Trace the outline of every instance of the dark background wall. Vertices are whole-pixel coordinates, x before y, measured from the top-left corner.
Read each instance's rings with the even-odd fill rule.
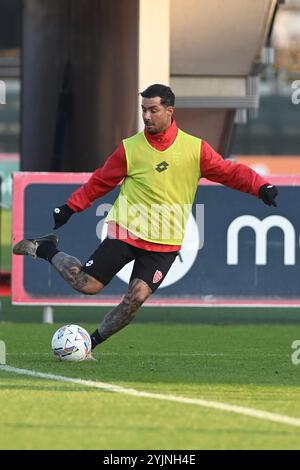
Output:
[[[19,48],[21,39],[21,30],[20,26],[21,22],[21,0],[0,0],[0,50],[11,49]]]
[[[22,106],[21,169],[31,171],[90,171],[102,164],[104,160],[114,149],[120,140],[136,132],[137,126],[136,118],[138,87],[138,0],[114,0],[110,3],[106,0],[23,0],[22,43]],[[61,92],[65,76],[65,93]]]
[[[237,125],[234,142],[232,150],[232,154],[255,155],[300,155],[300,105],[294,105],[290,96],[278,95],[273,94],[266,96],[261,96],[259,110],[257,118],[249,121],[246,125]]]

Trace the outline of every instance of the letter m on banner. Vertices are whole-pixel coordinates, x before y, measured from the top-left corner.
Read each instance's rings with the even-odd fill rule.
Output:
[[[238,238],[240,230],[246,227],[253,229],[255,236],[255,265],[267,265],[267,235],[269,230],[274,227],[280,228],[283,232],[284,238],[283,249],[284,247],[284,265],[295,265],[295,231],[294,227],[290,221],[284,217],[280,216],[269,216],[262,220],[250,215],[246,215],[235,218],[228,227],[227,236],[227,265],[238,265],[238,247],[239,243]]]

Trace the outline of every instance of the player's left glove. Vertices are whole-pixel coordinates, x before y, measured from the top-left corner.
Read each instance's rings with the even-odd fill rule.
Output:
[[[278,194],[278,190],[276,186],[274,185],[269,185],[265,184],[260,187],[259,192],[259,198],[263,200],[264,203],[270,206],[273,205],[271,206],[277,207],[277,204],[275,200]]]

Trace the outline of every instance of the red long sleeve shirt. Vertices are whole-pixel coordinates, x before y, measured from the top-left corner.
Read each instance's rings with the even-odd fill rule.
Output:
[[[269,183],[252,169],[245,165],[228,160],[224,160],[206,141],[202,140],[200,160],[200,166],[201,176],[206,178],[214,182],[220,183],[226,186],[258,197],[259,188],[263,185]],[[127,175],[127,166],[125,150],[121,142],[114,152],[108,157],[103,166],[97,169],[86,183],[76,190],[67,201],[68,206],[77,212],[82,211],[91,205],[94,200],[103,196],[116,187]],[[108,227],[108,234],[123,241],[139,248],[151,251],[162,251],[167,252],[180,250],[180,246],[172,246],[153,243],[127,235],[126,230],[120,227],[113,222],[109,222]],[[174,119],[171,125],[165,132],[153,135],[149,134],[145,129],[145,135],[150,145],[160,151],[164,151],[173,144],[179,130]]]

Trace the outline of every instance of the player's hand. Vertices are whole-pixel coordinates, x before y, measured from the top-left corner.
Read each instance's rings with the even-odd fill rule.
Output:
[[[274,185],[269,185],[265,184],[260,187],[259,191],[259,195],[260,199],[262,199],[264,203],[270,206],[272,205],[273,206],[277,207],[277,204],[275,200],[278,194],[278,190],[276,186]]]
[[[65,205],[54,208],[53,213],[54,222],[55,224],[53,228],[54,228],[55,231],[57,229],[68,222],[69,218],[74,214],[74,212],[66,203]]]

